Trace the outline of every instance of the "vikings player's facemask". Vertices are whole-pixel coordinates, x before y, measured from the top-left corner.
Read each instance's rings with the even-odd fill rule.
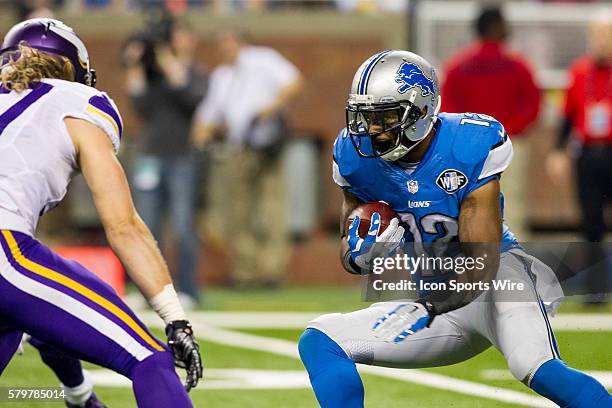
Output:
[[[349,104],[346,109],[346,120],[348,133],[355,148],[360,156],[368,158],[379,157],[397,148],[402,142],[401,134],[404,128],[413,124],[423,115],[418,107],[410,104],[406,107],[396,103],[384,103],[368,105],[354,104]]]

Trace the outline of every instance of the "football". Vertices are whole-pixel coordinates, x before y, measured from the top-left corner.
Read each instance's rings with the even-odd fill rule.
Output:
[[[379,232],[379,234],[385,230],[393,218],[399,218],[396,212],[386,203],[382,201],[372,202],[363,204],[355,208],[350,214],[345,223],[345,232],[348,232],[350,225],[355,217],[357,215],[360,219],[360,223],[358,233],[361,238],[365,238],[369,230],[371,217],[374,212],[378,212],[381,217],[381,226]]]

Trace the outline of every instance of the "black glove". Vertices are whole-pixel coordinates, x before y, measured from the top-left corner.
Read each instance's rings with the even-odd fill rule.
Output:
[[[187,377],[185,387],[187,391],[196,386],[203,373],[203,367],[200,355],[199,347],[194,337],[192,328],[189,322],[184,320],[176,320],[167,325],[165,330],[168,340],[168,344],[173,353],[176,366],[187,370]]]
[[[415,301],[415,302],[423,305],[427,311],[430,317],[430,319],[426,327],[430,327],[435,317],[439,314],[437,311],[435,306],[430,302],[424,299],[419,299]]]

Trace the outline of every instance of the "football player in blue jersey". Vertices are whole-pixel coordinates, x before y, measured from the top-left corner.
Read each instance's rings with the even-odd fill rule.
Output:
[[[516,300],[497,290],[466,292],[461,296],[436,297],[431,293],[417,292],[419,298],[413,301],[382,302],[352,313],[324,315],[312,321],[300,339],[299,352],[321,407],[363,407],[364,389],[354,363],[404,368],[418,368],[453,364],[470,358],[493,346],[503,354],[514,377],[541,395],[564,407],[612,407],[612,397],[601,384],[591,377],[569,367],[561,360],[541,295],[545,291],[544,282],[555,282],[553,272],[540,261],[524,252],[509,229],[502,222],[503,200],[498,180],[512,159],[512,144],[500,123],[487,115],[440,113],[439,85],[433,67],[421,57],[406,51],[383,51],[366,60],[355,73],[346,111],[347,127],[341,131],[334,145],[333,177],[343,191],[342,225],[354,208],[363,203],[382,200],[389,204],[403,221],[392,221],[382,233],[379,213],[372,214],[368,236],[358,236],[359,218],[355,217],[347,232],[342,230],[342,265],[350,273],[367,274],[374,257],[384,257],[401,248],[403,241],[421,244],[474,243],[485,243],[482,248],[476,245],[466,251],[468,255],[486,255],[485,271],[494,271],[492,276],[522,285],[527,289]],[[470,280],[470,273],[438,276],[438,280]],[[417,275],[411,279],[426,279]]]

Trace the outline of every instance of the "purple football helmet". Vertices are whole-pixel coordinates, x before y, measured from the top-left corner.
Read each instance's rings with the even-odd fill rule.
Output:
[[[27,20],[17,24],[10,29],[4,38],[0,55],[18,50],[20,42],[24,41],[31,47],[50,54],[62,56],[68,58],[74,67],[76,76],[74,81],[90,86],[95,86],[96,80],[95,70],[90,67],[89,55],[85,46],[81,39],[77,36],[73,29],[58,20],[47,18],[36,18]]]

